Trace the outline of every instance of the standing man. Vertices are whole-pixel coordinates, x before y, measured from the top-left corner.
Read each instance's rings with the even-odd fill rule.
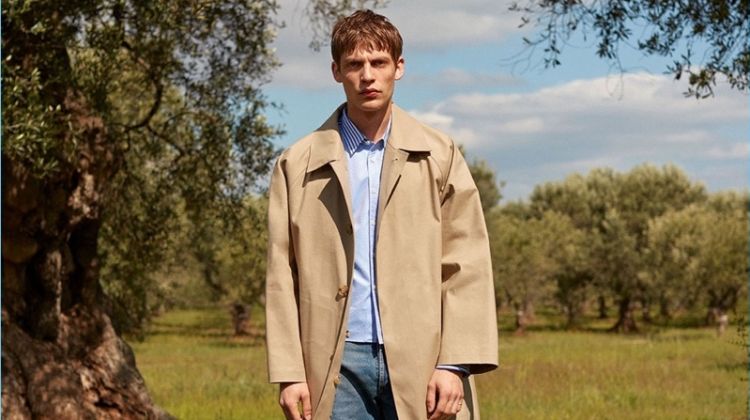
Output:
[[[466,164],[457,147],[446,135],[421,124],[391,102],[394,88],[404,72],[401,34],[386,18],[369,11],[358,11],[334,25],[331,42],[333,79],[342,84],[347,99],[322,126],[284,151],[275,165],[270,187],[268,268],[266,287],[267,352],[270,382],[280,384],[280,403],[287,419],[422,419],[477,418],[478,411],[472,375],[486,372],[497,367],[497,336],[494,295],[488,240],[478,192]]]

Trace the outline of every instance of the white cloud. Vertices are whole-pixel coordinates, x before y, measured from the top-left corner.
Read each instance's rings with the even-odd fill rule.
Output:
[[[466,128],[454,127],[453,118],[449,116],[437,113],[429,112],[410,111],[411,115],[421,122],[434,128],[446,132],[450,132],[452,136],[462,144],[470,144],[476,141],[476,135],[473,130]]]
[[[448,115],[442,114],[435,112],[427,112],[413,111],[409,113],[423,123],[439,130],[448,131],[452,129],[454,118]]]
[[[486,94],[478,93],[454,95],[427,108],[416,110],[417,115],[428,115],[430,120],[465,144],[469,154],[486,159],[498,172],[498,177],[508,182],[507,196],[518,198],[527,195],[531,189],[519,189],[516,185],[531,185],[553,179],[560,179],[572,172],[585,172],[597,166],[609,166],[623,171],[645,161],[661,164],[672,162],[689,169],[691,175],[704,180],[718,179],[711,168],[711,161],[744,158],[743,164],[733,166],[734,184],[713,185],[718,188],[747,186],[746,174],[747,160],[750,151],[747,142],[738,142],[736,137],[748,132],[748,103],[746,95],[720,86],[715,98],[698,101],[683,97],[679,86],[669,77],[638,73],[622,75],[622,91],[614,96],[608,86],[612,79],[607,77],[585,80],[577,80],[527,93],[501,94]],[[459,133],[469,133],[469,139],[462,140]],[[733,178],[725,175],[724,180]]]
[[[512,33],[517,33],[521,15],[508,12],[510,1],[474,0],[455,1],[451,0],[412,0],[408,1],[392,1],[382,12],[399,28],[408,50],[438,49],[450,46],[463,45],[485,42],[501,41]]]
[[[299,53],[294,60],[282,60],[282,65],[274,74],[272,83],[276,86],[283,86],[297,88],[301,88],[307,90],[340,90],[337,84],[334,80],[330,70],[330,60],[322,58],[320,54],[312,55],[316,53],[305,51]]]
[[[518,77],[502,73],[492,73],[476,71],[469,71],[457,68],[446,68],[435,74],[409,74],[408,71],[406,77],[410,83],[419,83],[439,88],[453,87],[466,88],[480,87],[484,88],[502,86],[516,86],[521,85],[525,82]]]
[[[471,0],[459,2],[444,0],[422,0],[400,1],[395,0],[378,12],[387,16],[399,29],[404,39],[406,57],[422,51],[440,51],[455,46],[465,47],[477,43],[500,41],[510,35],[520,33],[517,27],[521,16],[502,12],[509,7],[509,1]],[[336,88],[330,74],[330,52],[325,48],[318,52],[313,51],[308,47],[313,34],[308,18],[305,12],[306,2],[299,0],[281,0],[277,19],[286,25],[279,30],[274,45],[282,66],[274,75],[273,86],[315,90]],[[507,85],[520,83],[518,78],[501,74],[471,73],[458,69],[446,69],[436,75],[413,75],[414,80],[424,79],[428,81],[457,86],[482,85]]]
[[[661,139],[666,143],[682,144],[703,143],[711,142],[715,138],[715,134],[703,129],[695,129],[691,130],[688,130],[676,133],[668,133]]]
[[[718,159],[725,160],[723,159],[734,160],[747,160],[750,155],[750,145],[746,143],[736,143],[731,145],[714,147],[708,150],[708,156]]]
[[[545,131],[545,126],[544,121],[538,117],[530,117],[526,118],[522,118],[506,122],[501,125],[500,129],[506,132],[516,134],[528,134]]]

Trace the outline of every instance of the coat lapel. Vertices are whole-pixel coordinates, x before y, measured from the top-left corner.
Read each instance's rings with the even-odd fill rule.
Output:
[[[393,147],[389,141],[386,147],[384,155],[381,177],[381,183],[379,201],[379,215],[384,210],[387,205],[400,177],[404,166],[409,156],[409,152]]]
[[[314,132],[315,140],[311,143],[308,163],[306,172],[310,173],[318,169],[327,164],[330,165],[336,177],[346,204],[349,217],[348,223],[351,227],[352,221],[352,207],[351,190],[349,184],[348,167],[342,141],[338,129],[338,119],[340,114],[341,108],[340,106],[317,131]]]
[[[429,153],[430,149],[424,137],[422,125],[394,104],[392,108],[392,126],[385,150],[381,178],[378,212],[378,227],[382,216],[390,201],[402,175],[403,168],[412,153]]]

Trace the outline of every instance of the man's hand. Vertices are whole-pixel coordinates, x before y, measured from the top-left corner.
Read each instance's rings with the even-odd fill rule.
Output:
[[[463,402],[463,384],[461,378],[461,373],[449,370],[439,369],[435,369],[431,378],[428,384],[426,405],[429,420],[443,420],[455,415],[461,410]]]
[[[287,420],[308,420],[312,419],[312,412],[309,389],[306,382],[280,383],[280,394],[279,403],[283,410]],[[302,415],[300,415],[298,402],[302,402]]]

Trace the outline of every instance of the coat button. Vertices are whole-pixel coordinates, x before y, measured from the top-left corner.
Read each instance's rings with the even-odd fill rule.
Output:
[[[340,377],[338,374],[334,376],[333,380],[334,386],[338,386],[340,383]]]
[[[337,299],[341,299],[347,297],[348,295],[348,290],[349,290],[348,286],[343,286],[338,289],[337,298]]]
[[[351,224],[347,224],[346,229],[347,234],[350,234],[350,236],[353,232],[353,228]]]

